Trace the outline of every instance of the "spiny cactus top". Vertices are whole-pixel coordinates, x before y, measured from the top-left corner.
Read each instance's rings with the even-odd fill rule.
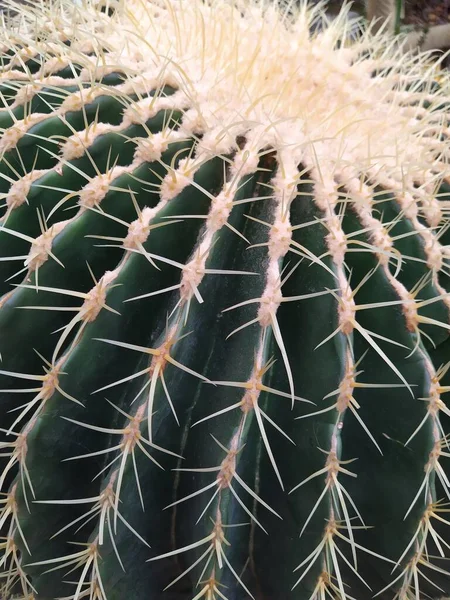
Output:
[[[424,56],[403,55],[398,40],[365,32],[349,45],[345,12],[330,24],[316,28],[320,10],[248,0],[122,0],[101,6],[89,0],[80,6],[65,1],[33,7],[20,6],[14,21],[1,25],[0,116],[0,192],[3,204],[0,225],[0,597],[26,600],[329,600],[420,600],[450,593],[449,469],[450,261],[449,80]]]

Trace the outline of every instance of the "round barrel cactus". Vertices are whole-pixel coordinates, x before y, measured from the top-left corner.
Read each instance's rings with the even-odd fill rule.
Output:
[[[128,0],[22,5],[1,25],[0,114],[0,592],[1,600],[369,600],[421,600],[450,594],[450,374],[450,80],[426,54],[404,54],[400,39],[366,29],[350,42],[346,7],[337,19],[326,23],[320,6],[252,0]]]

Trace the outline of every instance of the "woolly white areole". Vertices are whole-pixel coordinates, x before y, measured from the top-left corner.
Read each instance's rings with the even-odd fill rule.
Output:
[[[205,3],[200,0],[132,1],[120,4],[111,19],[94,9],[94,3],[88,2],[79,8],[67,3],[60,5],[60,14],[37,27],[47,32],[55,55],[55,39],[68,35],[74,40],[70,48],[60,42],[60,65],[76,62],[86,65],[80,77],[87,82],[101,73],[114,71],[117,64],[126,69],[129,79],[110,93],[130,94],[135,90],[148,90],[162,82],[176,86],[180,91],[166,104],[186,110],[183,126],[203,135],[202,145],[206,152],[224,153],[234,146],[237,137],[244,134],[254,142],[255,152],[267,146],[282,150],[297,163],[320,164],[321,174],[338,175],[347,167],[355,167],[360,174],[368,174],[374,183],[388,183],[413,193],[415,182],[425,186],[423,192],[435,190],[439,179],[450,174],[446,159],[448,148],[443,91],[431,91],[437,67],[426,65],[426,57],[404,56],[396,41],[385,36],[366,34],[349,47],[345,42],[349,27],[345,11],[324,31],[311,38],[310,29],[321,8],[292,7],[293,15],[283,14],[275,2],[228,2],[220,0]],[[154,101],[146,99],[132,105],[125,114],[132,122],[148,118],[153,114]],[[64,102],[64,110],[75,109],[102,91],[99,87],[71,95]],[[3,32],[2,38],[29,40],[30,48],[18,53],[33,53],[35,26],[29,26],[27,33]],[[86,44],[109,49],[101,66],[96,56],[85,57]],[[15,143],[21,128],[20,123],[2,139],[2,146]],[[37,76],[30,93],[54,79]],[[425,100],[436,106],[435,111],[423,110]],[[408,85],[418,89],[422,83],[422,91],[407,91]],[[5,71],[2,78],[11,76]]]

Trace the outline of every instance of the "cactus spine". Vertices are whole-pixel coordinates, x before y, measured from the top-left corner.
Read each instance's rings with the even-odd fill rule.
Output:
[[[321,10],[245,0],[132,0],[75,6],[66,1],[20,8],[17,20],[2,27],[2,62],[0,74],[0,193],[4,201],[0,227],[0,534],[1,600],[131,600],[351,599],[416,600],[450,593],[448,504],[450,493],[448,466],[450,332],[449,212],[450,190],[448,101],[449,82],[425,56],[408,56],[388,34],[364,34],[349,46],[345,13],[315,36],[310,31]]]

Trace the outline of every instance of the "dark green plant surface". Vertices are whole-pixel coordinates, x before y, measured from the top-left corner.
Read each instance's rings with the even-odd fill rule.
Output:
[[[172,2],[117,3],[113,17],[90,4],[83,13],[67,5],[27,12],[19,29],[4,30],[0,93],[0,192],[4,202],[0,230],[0,595],[3,600],[217,600],[298,600],[355,599],[412,600],[441,596],[450,591],[447,563],[450,549],[448,443],[450,339],[449,254],[448,82],[413,58],[405,60],[381,38],[363,37],[351,50],[336,42],[345,36],[344,17],[316,39],[303,38],[315,16],[300,14],[296,26],[276,15],[209,9],[193,1],[182,14]],[[257,39],[259,56],[251,57]]]

